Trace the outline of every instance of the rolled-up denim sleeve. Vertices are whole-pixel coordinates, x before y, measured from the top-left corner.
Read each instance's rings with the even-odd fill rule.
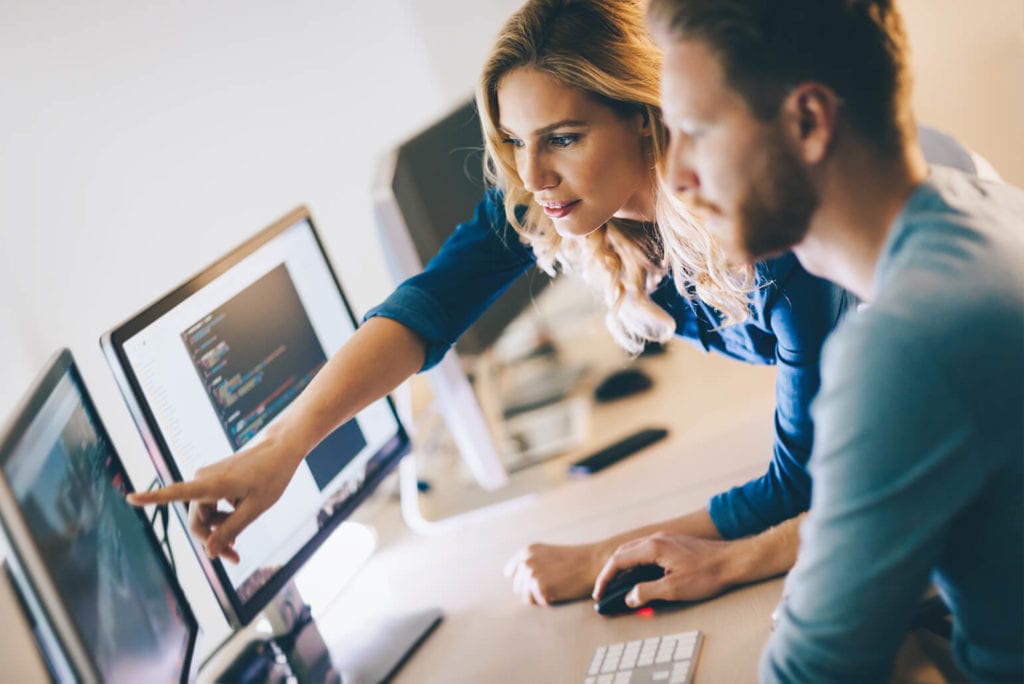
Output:
[[[775,280],[754,303],[764,309],[762,315],[776,338],[776,360],[777,372],[775,388],[774,439],[772,459],[764,475],[713,497],[709,503],[709,513],[722,538],[733,539],[757,533],[806,511],[810,505],[811,479],[806,468],[815,434],[809,408],[820,386],[820,358],[823,342],[853,301],[852,296],[828,281],[814,277],[797,265],[794,258],[786,271],[774,273]]]
[[[490,189],[477,206],[472,219],[459,225],[422,272],[404,282],[383,302],[366,313],[364,321],[376,316],[381,316],[398,321],[420,335],[427,343],[426,360],[421,370],[426,370],[437,364],[455,342],[508,287],[534,264],[533,254],[507,223],[501,193]]]

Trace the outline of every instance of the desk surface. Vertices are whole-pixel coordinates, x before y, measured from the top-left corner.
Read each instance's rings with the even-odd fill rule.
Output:
[[[620,528],[640,524],[702,504],[706,485],[670,492],[619,509],[616,516],[597,512],[585,502],[598,483],[585,483],[549,493],[503,516],[434,537],[409,538],[383,548],[325,615],[320,625],[329,635],[332,621],[348,614],[382,613],[438,605],[445,611],[445,620],[400,672],[395,682],[580,682],[596,646],[697,628],[707,636],[697,672],[696,682],[754,681],[758,656],[768,633],[771,613],[781,593],[781,580],[763,583],[730,592],[714,600],[656,612],[653,616],[630,615],[606,619],[596,614],[589,600],[545,608],[523,605],[512,594],[509,581],[501,574],[503,564],[516,548],[532,540],[584,541]],[[579,513],[566,516],[570,508]]]
[[[404,525],[396,502],[379,509],[373,520],[381,535],[381,548],[318,620],[327,636],[350,616],[383,615],[440,606],[446,618],[396,675],[396,684],[441,682],[536,683],[581,682],[596,646],[696,629],[706,636],[693,679],[697,684],[756,681],[759,658],[770,631],[771,615],[782,594],[782,578],[735,589],[711,600],[659,610],[650,615],[598,616],[589,600],[540,608],[519,603],[501,569],[516,550],[531,542],[583,543],[703,507],[710,496],[762,474],[770,458],[773,436],[774,368],[755,367],[702,353],[677,342],[666,355],[642,360],[658,381],[653,391],[622,402],[595,407],[587,446],[512,477],[511,490],[533,487],[537,493],[457,526],[440,525],[426,534],[413,534]],[[566,481],[565,467],[583,454],[641,426],[662,424],[672,429],[669,438],[587,479]],[[898,655],[893,682],[945,682],[918,640],[908,637]]]
[[[438,606],[445,612],[444,621],[400,671],[395,682],[581,682],[596,646],[699,628],[706,638],[696,673],[695,682],[754,681],[759,654],[769,631],[771,613],[781,594],[781,579],[734,590],[711,601],[662,610],[648,616],[632,615],[608,618],[597,615],[590,600],[543,608],[519,603],[501,569],[517,548],[534,541],[567,543],[591,541],[625,529],[672,517],[705,505],[709,496],[762,473],[772,451],[773,369],[758,368],[703,354],[677,343],[667,355],[643,360],[660,380],[654,391],[623,402],[598,407],[593,415],[591,449],[644,424],[669,425],[671,436],[639,454],[586,480],[564,481],[565,467],[579,452],[548,462],[519,477],[536,484],[538,477],[554,484],[530,499],[515,501],[487,515],[456,526],[441,526],[435,533],[411,534],[402,524],[397,505],[384,506],[372,520],[381,533],[382,547],[319,620],[325,635],[346,628],[344,616],[392,613]]]
[[[336,599],[319,611],[318,622],[327,640],[368,620],[439,606],[446,618],[394,678],[398,684],[441,682],[581,682],[595,648],[602,645],[698,628],[706,637],[694,677],[697,684],[755,681],[758,659],[770,628],[770,615],[782,592],[781,578],[737,589],[709,601],[659,610],[652,615],[597,616],[589,600],[545,608],[521,604],[501,570],[514,551],[531,542],[582,543],[703,507],[710,496],[762,473],[771,455],[774,372],[702,353],[676,342],[665,356],[641,360],[657,379],[655,390],[621,402],[595,407],[589,443],[573,452],[517,474],[504,496],[532,490],[532,498],[517,499],[457,525],[439,524],[418,535],[405,526],[397,500],[360,509],[360,517],[377,528],[381,547]],[[670,427],[669,438],[585,480],[567,481],[564,475],[568,463],[630,431],[650,424]],[[26,640],[0,639],[0,650],[15,667],[37,660]],[[207,682],[225,665],[231,649],[226,649],[199,674]],[[940,681],[934,670],[896,677],[898,681]],[[921,667],[921,657],[912,651],[902,655],[905,673]],[[598,337],[580,353],[607,354]],[[0,616],[15,612],[9,600],[0,595]]]

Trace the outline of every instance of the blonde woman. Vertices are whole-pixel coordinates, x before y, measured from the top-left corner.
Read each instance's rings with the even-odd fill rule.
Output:
[[[459,226],[424,272],[401,285],[384,303],[370,311],[364,324],[257,445],[198,472],[196,480],[132,498],[138,504],[190,498],[192,532],[204,541],[209,554],[238,562],[232,541],[253,520],[277,500],[302,459],[325,435],[414,373],[432,367],[502,289],[536,264],[551,275],[567,270],[582,277],[604,296],[609,332],[627,351],[638,352],[645,341],[684,337],[699,346],[753,364],[777,364],[776,440],[770,467],[764,476],[713,498],[706,508],[585,546],[532,545],[508,564],[515,591],[526,601],[543,604],[589,596],[603,563],[623,542],[658,531],[674,533],[672,555],[662,563],[680,598],[704,598],[733,585],[784,572],[794,563],[797,541],[793,524],[769,530],[808,508],[811,482],[805,468],[813,434],[807,407],[817,388],[820,345],[844,309],[844,292],[807,274],[790,254],[743,269],[729,266],[717,244],[665,189],[659,172],[668,142],[658,106],[659,53],[646,34],[640,3],[615,0],[584,2],[537,0],[526,3],[504,26],[485,66],[477,94],[486,145],[487,174],[492,186],[469,221]],[[230,516],[215,510],[221,498],[235,504]]]

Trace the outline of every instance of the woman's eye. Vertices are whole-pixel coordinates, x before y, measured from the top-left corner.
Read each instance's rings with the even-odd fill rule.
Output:
[[[570,146],[579,139],[579,134],[565,134],[563,135],[554,135],[549,138],[549,144],[554,147],[559,148],[564,148]]]
[[[509,137],[504,139],[503,142],[505,144],[511,145],[515,148],[519,148],[523,147],[523,143],[519,140],[514,138]]]

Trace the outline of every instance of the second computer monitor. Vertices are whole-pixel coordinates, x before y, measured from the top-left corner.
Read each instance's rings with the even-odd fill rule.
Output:
[[[325,255],[307,209],[301,206],[105,336],[101,344],[163,481],[193,479],[200,468],[224,458],[259,439],[260,433],[298,396],[328,360],[356,330],[356,320]],[[234,544],[242,560],[238,566],[209,560],[200,546],[195,549],[230,623],[245,624],[264,608],[334,528],[365,498],[409,449],[409,440],[389,399],[378,400],[330,434],[305,458],[278,502],[243,531]]]

